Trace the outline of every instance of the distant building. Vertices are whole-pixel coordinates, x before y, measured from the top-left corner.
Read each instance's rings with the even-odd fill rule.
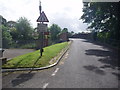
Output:
[[[79,34],[75,34],[71,37],[73,38],[77,38],[86,39],[91,39],[91,33],[77,33]]]
[[[7,21],[5,18],[2,18],[4,17],[0,15],[0,24],[1,24],[5,25]]]
[[[59,35],[61,43],[62,42],[68,41],[68,34],[69,33],[65,32],[63,33],[62,33]]]

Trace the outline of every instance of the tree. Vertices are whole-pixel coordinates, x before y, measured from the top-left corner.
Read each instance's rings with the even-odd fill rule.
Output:
[[[64,29],[60,32],[65,33],[65,32],[68,33],[68,29],[66,28],[62,28]]]
[[[57,43],[59,40],[59,36],[58,36],[61,31],[61,28],[56,24],[52,24],[49,29],[51,35],[51,39],[53,43]]]
[[[33,29],[31,25],[29,20],[28,19],[24,17],[20,17],[16,24],[16,28],[17,32],[15,31],[17,34],[17,39],[23,42],[23,41],[32,39],[33,37],[32,38]]]
[[[58,35],[58,36],[63,33],[68,33],[68,29],[67,28],[63,28],[59,34]]]
[[[2,27],[2,44],[3,48],[10,48],[10,47],[12,43],[12,36],[10,35],[9,28],[4,26],[5,25],[1,25]]]
[[[17,19],[17,22],[13,21],[8,21],[7,23],[7,20],[0,15],[0,20],[2,21],[1,23],[2,25],[0,26],[2,29],[2,36],[3,48],[18,47],[19,47],[26,44],[32,44],[30,45],[34,44],[34,35],[33,31],[34,31],[31,25],[29,20],[26,20],[28,19],[24,17],[20,17],[18,21]]]
[[[9,30],[9,27],[7,27],[7,20],[0,15],[0,21],[1,19],[0,23],[1,23],[0,27],[2,30],[1,29],[2,33],[1,36],[2,34],[2,47],[5,48],[9,48],[11,46],[12,42],[12,37]],[[1,48],[1,44],[0,46]]]
[[[120,31],[118,27],[120,22],[119,22],[120,20],[119,15],[120,17],[119,8],[119,3],[115,2],[103,2],[105,3],[97,2],[92,2],[90,3],[86,2],[85,4],[84,2],[84,6],[83,10],[84,14],[81,16],[81,20],[82,18],[84,23],[87,23],[91,26],[87,27],[90,28],[97,32],[100,32],[101,31],[109,33],[109,34],[107,38],[115,39],[116,40],[120,40],[119,35],[120,35]]]
[[[8,29],[12,37],[14,43],[15,41],[16,43],[18,36],[18,32],[16,28],[16,24],[18,24],[14,21],[9,21],[7,22],[6,23],[6,27],[8,27]]]

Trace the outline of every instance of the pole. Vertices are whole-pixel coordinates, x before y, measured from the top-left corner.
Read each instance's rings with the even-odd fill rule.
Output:
[[[2,27],[0,27],[0,57],[3,57],[2,46]],[[2,17],[0,17],[0,26],[2,23]]]
[[[44,43],[44,37],[43,32],[40,32],[40,36],[39,34],[40,38],[40,56],[42,56],[42,54],[44,50],[43,51]]]

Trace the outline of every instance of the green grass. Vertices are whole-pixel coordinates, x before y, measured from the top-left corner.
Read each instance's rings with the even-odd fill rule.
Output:
[[[5,64],[1,67],[4,68],[18,68],[33,67],[41,67],[49,65],[49,61],[60,53],[61,50],[65,48],[68,44],[68,42],[63,42],[65,43],[61,43],[50,46],[44,48],[43,56],[41,58],[40,55],[40,51],[38,50],[34,52],[28,53],[14,58],[10,60]]]

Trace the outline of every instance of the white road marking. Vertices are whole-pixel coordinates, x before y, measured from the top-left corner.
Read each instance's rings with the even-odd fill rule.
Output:
[[[55,76],[59,69],[60,68],[55,68],[57,69],[53,72],[52,76]]]
[[[47,87],[49,84],[50,83],[45,83],[43,87],[43,89],[47,88]]]

